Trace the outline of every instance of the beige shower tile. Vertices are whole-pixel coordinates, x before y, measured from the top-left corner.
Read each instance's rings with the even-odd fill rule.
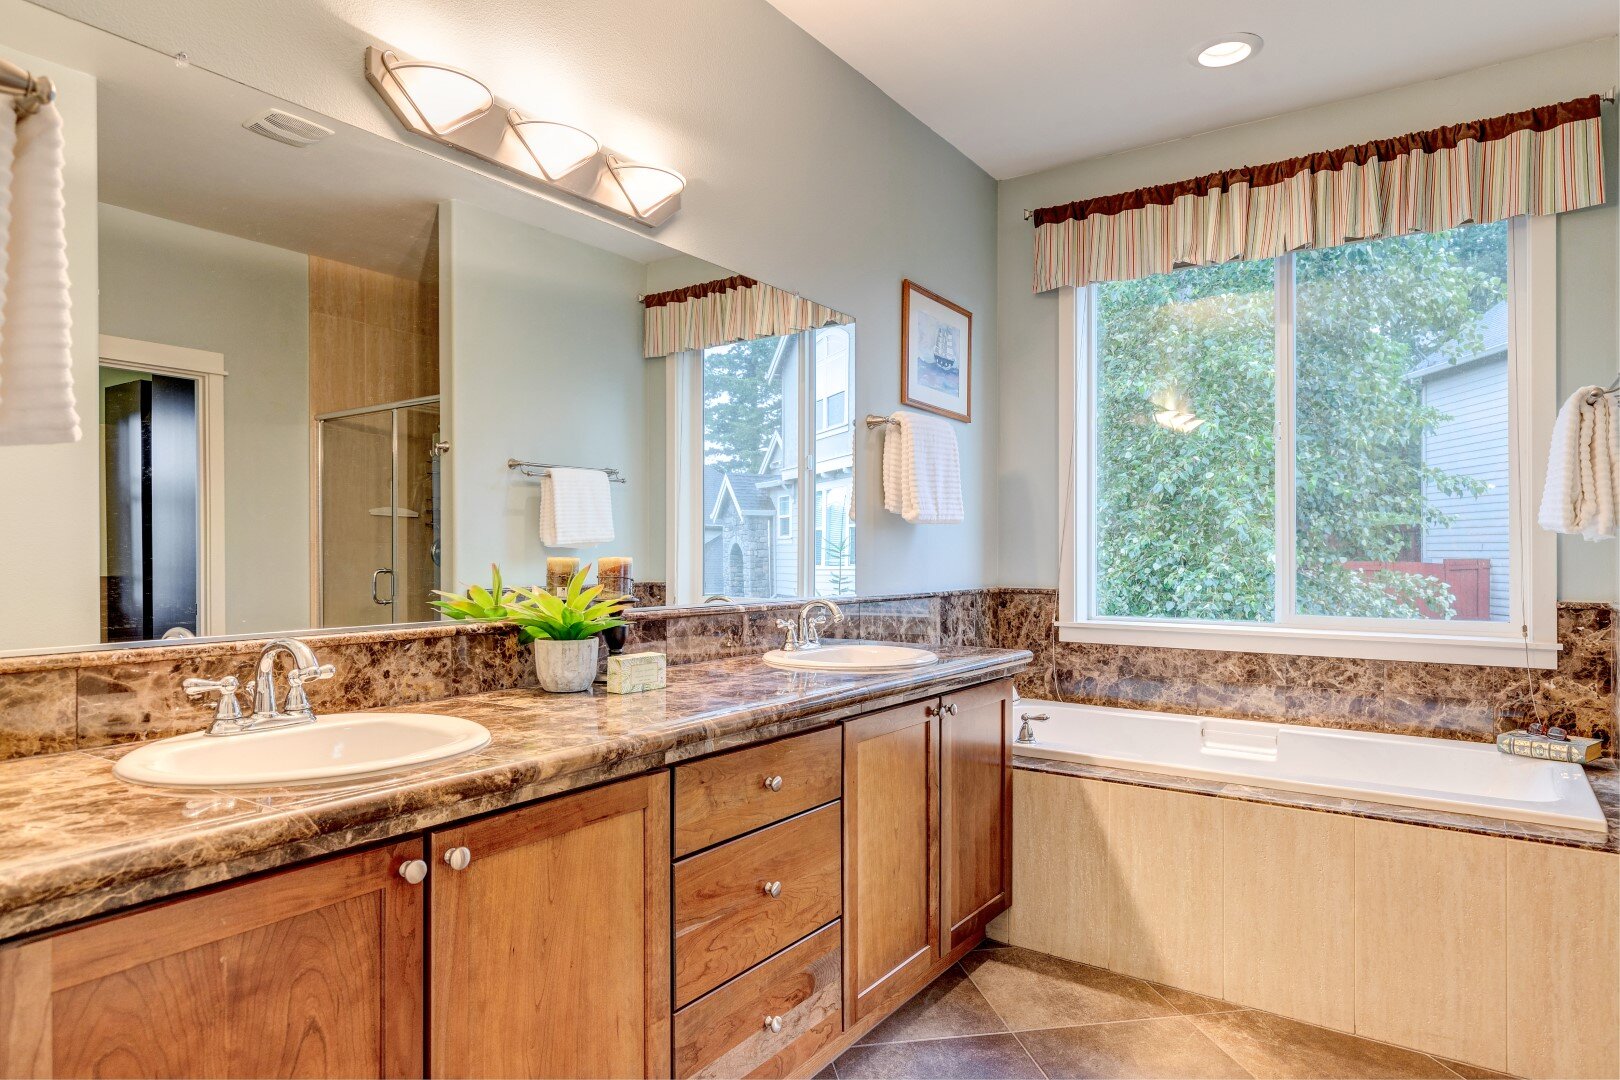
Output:
[[[1472,834],[1358,818],[1355,823],[1355,1033],[1495,1069],[1506,1067],[1506,840]]]
[[[1108,893],[1111,875],[1107,845],[1106,811],[1109,795],[1118,785],[1053,774],[1019,770],[1014,775],[1014,808],[1013,905],[1006,917],[1006,942],[1075,961],[1102,966],[1108,964]]]
[[[1549,913],[1538,928],[1510,934],[1507,945],[1507,982],[1512,994],[1511,1005],[1532,1019],[1507,1026],[1507,1070],[1523,1076],[1620,1077],[1620,855],[1516,841],[1503,841],[1507,849],[1507,910],[1516,914]],[[1543,1003],[1554,1003],[1553,1015],[1543,1023],[1534,1016]]]
[[[1108,915],[1111,969],[1218,998],[1225,997],[1222,976],[1222,828],[1220,799],[1120,784],[1109,795],[1107,820],[1110,872]]]
[[[1229,1000],[1345,1031],[1354,1030],[1353,993],[1354,818],[1231,800],[1222,800],[1224,835],[1223,931],[1225,996]]]

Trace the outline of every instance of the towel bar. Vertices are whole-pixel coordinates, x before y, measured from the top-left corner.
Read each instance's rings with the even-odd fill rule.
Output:
[[[507,461],[508,469],[516,471],[525,476],[537,478],[547,475],[552,468],[573,467],[571,466],[557,466],[552,464],[523,461],[514,458]],[[578,467],[606,473],[611,483],[626,484],[627,480],[616,468],[606,467]]]
[[[865,419],[866,426],[870,429],[874,429],[878,427],[887,425],[892,426],[899,426],[899,422],[891,417],[874,414],[868,414]]]

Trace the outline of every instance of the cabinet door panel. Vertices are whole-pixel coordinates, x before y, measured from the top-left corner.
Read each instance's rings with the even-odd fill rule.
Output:
[[[669,799],[667,774],[660,773],[562,797],[433,834],[432,1072],[438,1076],[612,1077],[664,1075],[669,1069]],[[463,846],[472,854],[466,869],[455,871],[444,863],[444,853]]]
[[[0,999],[41,1035],[29,1045],[0,1043],[0,1075],[239,1076],[418,1076],[422,1071],[421,1011],[423,889],[399,878],[398,866],[421,855],[420,841],[349,855],[177,900],[0,951]],[[32,1060],[12,1059],[18,1045]]]
[[[1011,686],[1004,682],[977,687],[947,696],[941,720],[942,907],[942,949],[946,954],[981,934],[990,921],[1009,906],[1011,890],[1011,763],[1008,736],[1011,719]]]
[[[918,988],[939,955],[939,936],[937,796],[939,730],[935,704],[904,706],[848,721],[845,726],[845,980],[846,1026]]]

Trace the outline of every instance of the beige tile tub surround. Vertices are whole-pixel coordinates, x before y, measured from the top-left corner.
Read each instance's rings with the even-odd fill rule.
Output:
[[[1620,855],[1441,829],[1021,769],[1014,774],[1014,907],[991,927],[992,936],[1017,945],[1496,1071],[1551,1077],[1620,1077]],[[1195,858],[1186,853],[1191,844],[1209,849]]]

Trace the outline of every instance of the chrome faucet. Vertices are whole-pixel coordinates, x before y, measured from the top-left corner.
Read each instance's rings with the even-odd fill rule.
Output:
[[[1015,741],[1021,744],[1032,743],[1036,741],[1031,721],[1042,722],[1049,720],[1049,715],[1042,713],[1037,714],[1023,713],[1020,718],[1022,722]]]
[[[844,622],[844,617],[838,605],[829,599],[817,598],[808,602],[801,608],[798,623],[799,649],[810,649],[819,647],[821,643],[819,634],[820,628],[830,622],[837,624]],[[818,612],[813,615],[817,608],[825,608],[825,613]]]
[[[244,717],[236,694],[240,684],[235,675],[228,675],[218,679],[186,679],[181,686],[192,698],[210,692],[219,693],[214,722],[208,729],[209,735],[226,735],[313,723],[315,715],[304,688],[306,683],[334,677],[335,669],[332,665],[321,665],[308,645],[296,638],[270,640],[263,648],[255,670],[252,715]],[[293,661],[286,674],[287,691],[284,708],[278,702],[275,681],[276,658],[285,653]]]

